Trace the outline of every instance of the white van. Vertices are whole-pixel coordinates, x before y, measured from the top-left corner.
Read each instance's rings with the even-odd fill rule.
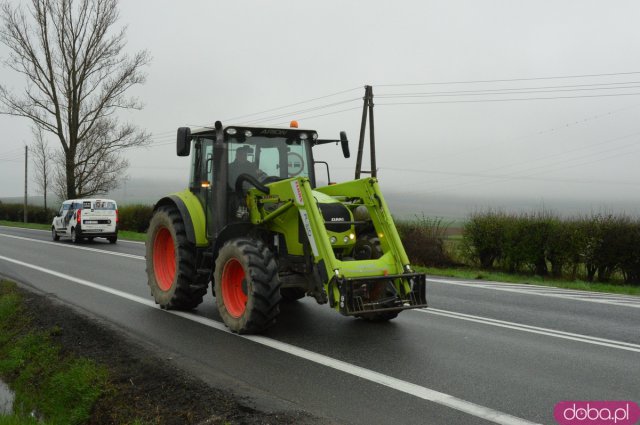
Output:
[[[118,231],[118,214],[117,205],[114,200],[106,199],[80,199],[64,201],[52,224],[52,237],[55,242],[62,236],[70,237],[74,243],[78,243],[85,239],[93,240],[94,237],[99,237],[108,239],[110,243],[116,243]]]

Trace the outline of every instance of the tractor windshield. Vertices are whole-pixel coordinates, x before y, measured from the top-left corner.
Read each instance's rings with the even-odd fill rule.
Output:
[[[313,183],[312,167],[309,166],[311,159],[309,143],[305,140],[294,140],[275,137],[253,137],[240,140],[233,138],[228,139],[229,186],[234,189],[236,180],[240,174],[247,173],[264,182],[268,177],[283,179],[294,177],[309,177]]]

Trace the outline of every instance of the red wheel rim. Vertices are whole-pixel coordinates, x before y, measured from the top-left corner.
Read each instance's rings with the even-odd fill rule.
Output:
[[[156,280],[160,289],[167,292],[171,287],[175,277],[176,267],[174,241],[170,232],[165,226],[157,232],[154,242],[153,249],[153,263]]]
[[[247,287],[243,288],[243,283],[246,287],[245,279],[246,275],[242,264],[236,259],[229,259],[225,265],[222,274],[222,280],[221,284],[223,301],[226,309],[232,317],[239,318],[245,312],[247,300]]]

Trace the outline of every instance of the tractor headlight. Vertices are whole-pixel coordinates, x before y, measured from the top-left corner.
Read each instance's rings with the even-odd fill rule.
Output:
[[[344,236],[343,240],[343,244],[344,242],[345,244],[349,242],[349,236]]]
[[[237,132],[238,131],[234,128],[229,128],[226,130],[227,134],[231,135],[235,135]]]
[[[317,133],[313,133],[312,135],[312,139],[315,140],[319,139],[318,138],[318,134]]]
[[[246,130],[244,134],[246,138],[247,137],[248,139],[248,137],[252,137],[252,132],[250,130]]]
[[[355,239],[355,235],[354,233],[350,233],[349,236],[350,239],[353,240]]]
[[[307,133],[300,133],[299,136],[300,140],[306,140],[308,137]]]
[[[330,238],[330,242],[331,244],[335,244],[337,242],[337,238],[335,236],[331,236]]]

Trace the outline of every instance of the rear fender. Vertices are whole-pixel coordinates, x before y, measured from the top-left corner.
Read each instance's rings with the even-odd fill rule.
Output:
[[[184,223],[187,239],[191,243],[198,247],[205,247],[210,245],[206,235],[206,225],[204,211],[200,202],[196,196],[188,190],[171,194],[159,200],[154,207],[154,211],[163,206],[173,206],[177,208],[180,213]]]

